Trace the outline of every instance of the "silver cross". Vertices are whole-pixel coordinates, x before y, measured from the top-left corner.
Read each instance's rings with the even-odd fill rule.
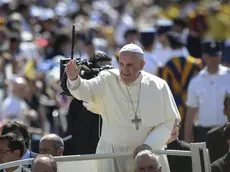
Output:
[[[139,123],[141,123],[141,119],[136,116],[135,117],[135,118],[131,120],[133,124],[134,122],[135,124],[136,130],[140,129],[139,128]]]

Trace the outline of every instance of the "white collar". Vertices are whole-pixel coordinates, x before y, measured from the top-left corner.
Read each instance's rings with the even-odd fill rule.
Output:
[[[228,70],[228,68],[220,64],[218,70],[219,71],[215,74],[212,75],[222,75],[226,74],[226,73]],[[205,76],[210,76],[210,75],[207,70],[207,67],[206,67],[201,71],[200,75]]]

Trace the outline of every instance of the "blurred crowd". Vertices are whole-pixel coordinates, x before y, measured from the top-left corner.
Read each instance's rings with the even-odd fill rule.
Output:
[[[1,127],[5,125],[9,121],[16,120],[23,121],[32,135],[31,139],[38,142],[45,133],[55,133],[63,138],[67,136],[68,122],[67,117],[69,104],[72,99],[72,97],[61,94],[62,90],[60,86],[60,60],[70,58],[71,54],[72,34],[72,26],[74,23],[76,31],[75,35],[74,58],[79,58],[89,60],[97,50],[107,53],[111,58],[112,66],[117,68],[119,67],[118,56],[118,52],[121,47],[128,43],[134,43],[141,46],[145,51],[146,54],[153,56],[154,62],[147,61],[146,70],[153,74],[157,74],[158,69],[164,66],[171,58],[181,56],[191,56],[195,59],[200,61],[200,71],[204,64],[202,58],[202,42],[213,40],[220,42],[223,53],[221,63],[230,68],[230,2],[226,0],[219,1],[215,0],[194,0],[192,1],[186,0],[70,0],[0,0],[0,119]],[[39,152],[36,143],[33,151]],[[180,109],[182,116],[186,114]],[[169,36],[173,30],[174,35]]]

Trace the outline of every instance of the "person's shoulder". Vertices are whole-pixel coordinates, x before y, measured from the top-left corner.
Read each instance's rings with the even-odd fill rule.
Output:
[[[38,154],[34,152],[31,151],[30,154],[30,158],[34,158],[38,156]]]
[[[120,73],[119,75],[119,70],[114,68],[115,69],[109,69],[103,70],[100,72],[99,72],[98,76],[101,77],[105,78],[106,79],[115,77],[119,77]]]
[[[101,76],[107,76],[114,75],[119,76],[119,70],[115,68],[111,69],[107,69],[103,70],[98,74]]]
[[[159,82],[162,83],[166,81],[161,78],[157,76],[144,71],[142,71],[142,76],[144,80],[146,80],[155,82]]]
[[[195,85],[199,86],[199,83],[202,82],[204,74],[205,74],[205,69],[201,70],[201,71],[197,73],[198,74],[193,77],[192,78],[189,83],[191,85]]]
[[[229,158],[230,153],[227,153],[227,154],[220,158],[215,161],[211,164],[211,168],[213,172],[218,172],[216,171],[220,172],[219,171],[221,172],[223,170],[221,169],[226,169],[226,165],[230,164],[228,163],[230,162],[227,162],[228,157]]]
[[[143,82],[145,83],[152,84],[163,87],[166,83],[167,85],[167,82],[163,79],[155,75],[153,75],[147,72],[143,71],[142,72]]]

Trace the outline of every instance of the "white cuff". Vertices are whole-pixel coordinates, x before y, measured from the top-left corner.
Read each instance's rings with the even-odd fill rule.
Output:
[[[159,126],[153,129],[153,130],[146,139],[144,143],[148,145],[154,149],[162,149],[162,148],[166,143],[170,137],[174,122],[174,121],[167,123],[159,125]]]
[[[69,89],[73,90],[79,87],[80,83],[80,77],[78,76],[79,77],[75,80],[70,80],[68,77],[67,82],[67,84]]]

